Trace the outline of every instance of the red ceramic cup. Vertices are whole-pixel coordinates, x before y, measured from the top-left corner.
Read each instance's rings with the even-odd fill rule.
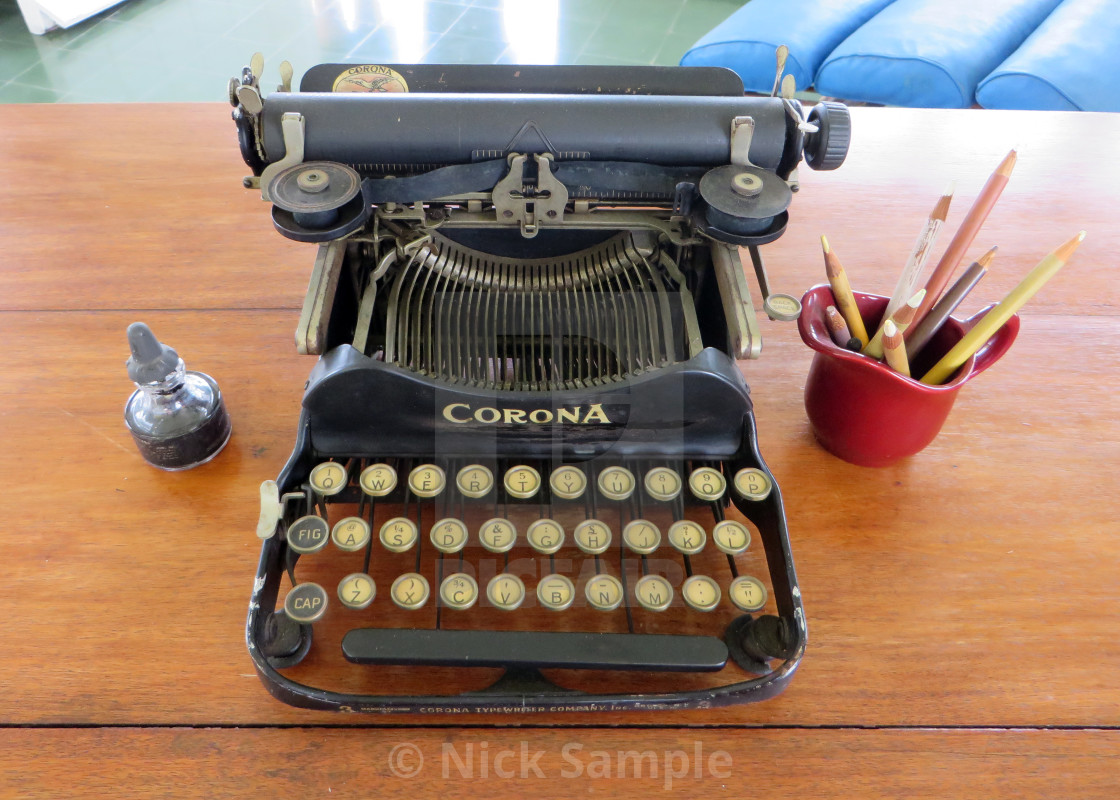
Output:
[[[798,324],[802,340],[815,351],[805,389],[805,405],[814,435],[825,449],[846,461],[860,466],[883,467],[920,451],[936,437],[948,415],[961,386],[996,362],[1012,346],[1019,329],[1019,317],[1013,315],[944,385],[928,386],[917,380],[964,336],[990,307],[966,320],[949,319],[910,364],[914,378],[906,378],[876,359],[837,346],[830,337],[825,312],[827,305],[836,305],[829,285],[812,287],[802,298],[803,309]],[[877,329],[889,298],[855,292],[856,301],[870,335]]]

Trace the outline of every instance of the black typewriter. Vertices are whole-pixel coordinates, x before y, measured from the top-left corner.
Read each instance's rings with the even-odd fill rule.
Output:
[[[784,97],[745,97],[738,76],[720,68],[319,65],[292,91],[287,63],[278,91],[262,96],[258,60],[229,86],[242,153],[280,234],[318,248],[296,336],[299,352],[319,356],[307,382],[293,453],[277,480],[263,482],[257,535],[264,540],[245,633],[255,668],[272,695],[300,707],[349,711],[454,712],[655,709],[716,706],[765,699],[783,690],[804,654],[806,627],[777,484],[759,454],[749,389],[736,360],[758,357],[762,340],[739,252],[748,249],[769,316],[795,318],[797,300],[770,292],[758,248],[783,234],[801,160],[818,169],[838,168],[846,155],[850,126],[845,106],[825,102],[808,110]]]

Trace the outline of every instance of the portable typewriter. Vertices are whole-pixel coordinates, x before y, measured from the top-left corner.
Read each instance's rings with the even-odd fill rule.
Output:
[[[296,336],[299,352],[319,356],[307,383],[294,451],[277,481],[262,484],[258,534],[264,541],[247,623],[247,647],[269,692],[297,706],[348,711],[479,712],[701,707],[764,699],[784,689],[805,650],[806,629],[779,489],[758,452],[750,394],[736,359],[757,357],[762,343],[738,248],[748,248],[770,316],[797,316],[797,301],[770,293],[758,248],[783,234],[800,160],[819,170],[839,167],[846,154],[850,121],[844,106],[823,102],[809,111],[782,97],[745,97],[738,76],[722,69],[690,68],[319,65],[292,91],[287,63],[279,90],[262,99],[259,60],[230,83],[241,150],[281,235],[319,246]]]

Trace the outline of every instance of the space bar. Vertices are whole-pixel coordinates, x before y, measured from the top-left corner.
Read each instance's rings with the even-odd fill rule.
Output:
[[[468,667],[547,668],[654,671],[715,671],[723,668],[729,652],[723,641],[715,637],[687,635],[514,631],[383,629],[365,628],[351,630],[343,637],[342,648],[345,659],[358,664]]]

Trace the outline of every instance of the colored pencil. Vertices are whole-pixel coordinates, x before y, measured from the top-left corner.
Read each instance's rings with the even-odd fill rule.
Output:
[[[832,291],[836,305],[854,337],[860,340],[861,345],[866,345],[869,340],[868,335],[853,294],[845,271],[838,258],[831,249],[826,237],[822,235],[821,239],[826,267],[826,272]]]
[[[912,361],[960,304],[967,295],[987,273],[987,268],[999,248],[993,247],[988,252],[972,263],[919,323],[911,326],[910,334],[906,339],[907,356]]]
[[[913,325],[922,320],[938,299],[1005,187],[1017,160],[1017,152],[1013,149],[1007,155],[990,177],[971,207],[926,284],[927,293],[922,305],[918,309]]]
[[[923,384],[936,385],[943,383],[1030,299],[1068,260],[1084,238],[1085,230],[1081,232],[1049,254],[1005,297],[990,311],[939,361],[920,379]]]
[[[890,317],[888,321],[892,322],[900,333],[905,331],[912,323],[917,309],[925,296],[925,290],[921,289]],[[883,358],[883,341],[886,321],[880,329],[863,350],[864,354],[877,358]]]
[[[826,320],[830,335],[834,342],[841,347],[846,347],[852,338],[846,323],[834,305],[828,305],[825,310]]]
[[[897,372],[910,378],[910,369],[902,335],[893,322],[889,319],[883,326],[884,330],[883,343],[885,358],[888,365]]]
[[[950,184],[939,198],[921,231],[893,291],[882,319],[882,325],[915,293],[920,274],[923,270],[945,220],[953,197],[953,184]]]

